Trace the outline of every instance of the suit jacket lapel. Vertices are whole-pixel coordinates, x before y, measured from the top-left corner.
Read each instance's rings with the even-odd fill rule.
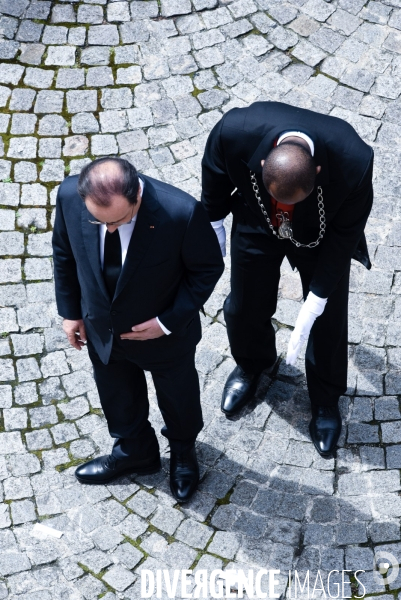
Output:
[[[100,244],[99,235],[99,226],[89,223],[89,219],[93,219],[93,217],[86,208],[84,203],[81,214],[81,223],[84,243],[88,258],[95,277],[102,292],[109,302],[110,298],[104,281],[100,263],[100,255],[99,248]]]
[[[143,259],[149,250],[157,234],[160,216],[156,214],[160,207],[157,197],[156,191],[149,178],[141,175],[141,177],[145,183],[141,205],[138,211],[137,219],[134,230],[132,234],[126,257],[120,277],[117,284],[115,298],[120,294],[127,283],[134,274]]]

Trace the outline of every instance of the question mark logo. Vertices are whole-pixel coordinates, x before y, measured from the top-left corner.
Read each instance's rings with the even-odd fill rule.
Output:
[[[379,551],[374,555],[373,570],[373,574],[375,581],[381,585],[387,585],[395,581],[399,573],[399,562],[395,556],[389,552]]]

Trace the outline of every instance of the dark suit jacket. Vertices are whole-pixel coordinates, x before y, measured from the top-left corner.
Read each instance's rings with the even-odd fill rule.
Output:
[[[323,167],[316,179],[315,189],[306,199],[295,206],[293,218],[293,237],[301,243],[310,243],[319,237],[319,219],[317,199],[317,186],[322,186],[327,226],[326,232],[319,246],[314,251],[307,249],[298,251],[316,254],[317,264],[310,290],[324,299],[333,291],[353,256],[370,269],[370,263],[364,233],[364,229],[373,201],[372,175],[373,161],[373,150],[362,140],[348,123],[340,119],[276,102],[257,102],[246,108],[235,108],[226,113],[213,129],[208,139],[202,163],[202,202],[208,213],[211,221],[219,220],[232,211],[239,221],[238,227],[245,232],[258,232],[272,235],[257,203],[250,179],[250,171],[256,173],[261,196],[266,210],[270,212],[270,199],[262,181],[261,160],[265,158],[273,146],[274,141],[283,131],[298,130],[308,134],[314,142],[316,164]],[[239,192],[232,196],[235,187]]]
[[[132,355],[170,356],[194,347],[201,336],[199,310],[209,297],[223,271],[224,266],[216,236],[200,203],[184,192],[169,185],[141,175],[145,185],[142,201],[114,298],[110,300],[101,271],[99,251],[99,227],[88,222],[91,217],[77,191],[78,176],[70,176],[61,184],[58,194],[53,240],[56,297],[59,315],[70,320],[84,319],[88,337],[102,360],[107,365],[111,351],[113,336],[130,331],[133,326],[157,316],[171,334],[154,340],[126,342]]]

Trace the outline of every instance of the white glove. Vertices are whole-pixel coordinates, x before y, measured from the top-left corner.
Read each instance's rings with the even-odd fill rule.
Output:
[[[300,311],[296,321],[295,327],[292,333],[289,341],[287,354],[286,363],[290,365],[294,365],[304,342],[308,339],[311,329],[317,317],[322,314],[327,303],[327,299],[323,299],[318,297],[311,292],[310,291]]]
[[[211,224],[217,236],[219,244],[221,249],[222,255],[224,258],[226,255],[226,233],[224,225],[224,219],[220,219],[222,220],[211,222]]]

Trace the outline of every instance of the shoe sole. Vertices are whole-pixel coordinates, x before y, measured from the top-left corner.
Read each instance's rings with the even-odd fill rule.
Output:
[[[149,475],[157,473],[161,470],[161,462],[160,464],[152,466],[140,468],[132,468],[126,469],[111,477],[106,479],[99,480],[87,479],[78,477],[75,473],[75,476],[79,483],[83,484],[92,485],[104,485],[124,476],[132,474],[141,475]]]

